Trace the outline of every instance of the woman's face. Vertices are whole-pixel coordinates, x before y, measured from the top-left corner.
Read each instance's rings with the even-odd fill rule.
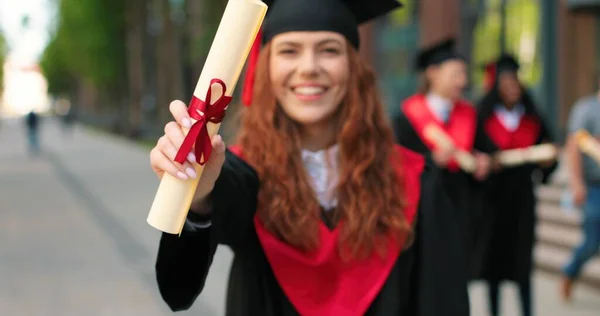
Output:
[[[302,125],[311,125],[329,122],[333,117],[347,92],[349,73],[349,63],[347,42],[342,35],[332,32],[287,32],[276,36],[271,40],[270,77],[272,87],[278,102],[286,114],[293,120]]]
[[[444,97],[455,101],[461,99],[465,88],[468,82],[467,73],[467,67],[464,61],[457,59],[452,59],[435,66],[429,67],[426,74],[431,85],[431,90],[437,94]]]
[[[505,104],[509,106],[513,105],[519,102],[521,98],[522,93],[520,84],[517,77],[515,73],[511,72],[502,72],[498,78],[498,86],[501,97]]]

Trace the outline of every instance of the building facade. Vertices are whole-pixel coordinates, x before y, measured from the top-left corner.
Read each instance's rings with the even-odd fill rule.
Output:
[[[471,84],[467,95],[475,100],[481,96],[482,63],[493,59],[503,51],[517,55],[522,63],[521,77],[533,92],[540,107],[544,112],[557,135],[562,135],[571,106],[580,97],[591,93],[596,89],[600,72],[600,0],[406,0],[404,9],[362,27],[361,32],[364,44],[361,53],[370,61],[379,76],[383,94],[391,114],[398,111],[402,100],[416,91],[420,80],[412,66],[416,51],[421,47],[451,36],[457,38],[459,49],[471,63]]]

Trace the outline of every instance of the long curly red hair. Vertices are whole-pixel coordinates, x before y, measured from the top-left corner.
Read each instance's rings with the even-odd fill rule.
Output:
[[[376,86],[375,74],[348,43],[350,74],[347,93],[337,112],[337,142],[339,146],[338,168],[339,176],[337,191],[338,206],[335,211],[335,217],[343,222],[340,233],[340,251],[344,257],[365,257],[376,251],[383,255],[387,246],[387,239],[390,235],[398,239],[410,234],[411,229],[403,213],[404,204],[402,182],[391,161],[399,158],[393,147],[393,134],[386,117]],[[242,115],[242,123],[237,142],[243,151],[245,160],[255,168],[261,180],[257,213],[265,228],[288,244],[305,251],[311,251],[319,246],[319,224],[321,220],[321,208],[311,187],[308,176],[302,163],[299,127],[281,109],[272,90],[269,75],[270,48],[268,44],[263,48],[258,60],[252,105]]]

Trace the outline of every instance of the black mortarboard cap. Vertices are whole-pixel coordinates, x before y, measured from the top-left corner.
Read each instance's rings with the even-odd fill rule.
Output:
[[[296,31],[332,31],[342,35],[357,49],[360,43],[359,38],[358,25],[367,22],[403,6],[398,0],[262,0],[268,7],[267,14],[263,22],[262,29],[258,34],[250,53],[249,62],[242,98],[245,105],[250,105],[253,92],[255,66],[259,53],[261,44],[267,43],[275,36],[281,33]]]
[[[461,55],[455,51],[455,39],[451,38],[437,43],[431,46],[424,48],[419,51],[417,56],[415,65],[416,69],[421,71],[432,65],[437,65],[451,59],[464,59]]]
[[[510,72],[517,73],[520,67],[519,63],[514,56],[510,54],[504,53],[498,57],[495,61],[486,63],[481,67],[484,71],[484,82],[485,90],[488,91],[495,85],[498,77],[502,72]]]
[[[395,0],[263,0],[269,7],[263,25],[263,42],[268,42],[277,34],[293,31],[331,31],[339,33],[346,37],[357,49],[359,45],[358,25],[383,15],[397,8],[401,7],[401,3]]]
[[[502,72],[507,71],[514,72],[518,72],[520,66],[518,62],[515,57],[509,54],[502,54],[498,59],[496,62],[496,68],[497,68],[496,72],[498,75]]]

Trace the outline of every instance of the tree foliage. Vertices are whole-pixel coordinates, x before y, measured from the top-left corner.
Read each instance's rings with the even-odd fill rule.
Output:
[[[59,95],[71,91],[74,83],[74,72],[69,70],[69,61],[67,55],[62,54],[61,49],[62,42],[63,40],[59,33],[50,42],[44,51],[40,63],[40,65],[48,81],[48,91],[50,94]]]
[[[2,32],[0,30],[0,89],[2,89],[3,79],[4,64],[6,56],[8,49],[6,41],[4,36]]]
[[[201,35],[191,45],[188,57],[190,63],[194,63],[199,58],[204,58],[207,56],[222,17],[222,12],[223,12],[227,2],[222,0],[203,0],[200,18],[202,21]],[[221,12],[221,14],[214,14],[217,12]]]
[[[102,89],[123,85],[125,81],[125,27],[125,1],[119,0],[55,0],[58,9],[51,41],[44,52],[41,62],[42,68],[49,82],[51,92],[55,93],[66,92],[73,78],[80,78],[88,80],[96,86]]]
[[[521,78],[526,84],[531,85],[538,83],[541,75],[541,61],[539,45],[541,16],[540,17],[541,4],[539,0],[520,0],[518,1],[507,1],[506,14],[506,51],[517,56],[521,64]],[[501,24],[500,0],[487,0],[487,9],[482,20],[478,24],[475,31],[475,42],[473,56],[473,75],[477,82],[481,82],[482,72],[479,66],[496,59],[501,52],[500,38]]]

